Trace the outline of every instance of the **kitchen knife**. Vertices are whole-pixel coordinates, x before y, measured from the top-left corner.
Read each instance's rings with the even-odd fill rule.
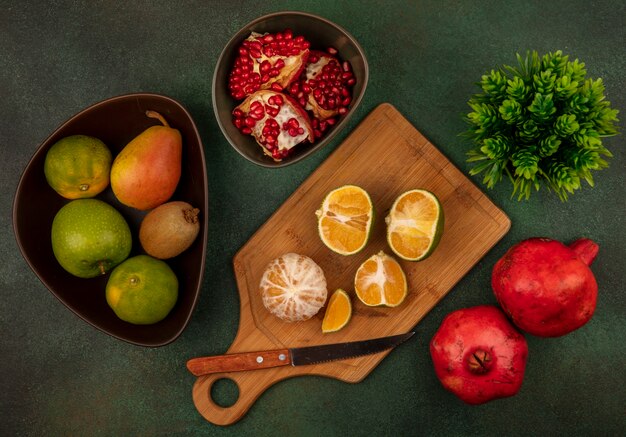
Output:
[[[187,368],[193,375],[198,376],[214,373],[255,370],[290,365],[295,366],[313,364],[350,358],[377,353],[394,347],[402,343],[414,335],[414,331],[403,334],[367,340],[296,348],[288,348],[268,351],[250,352],[203,357],[190,359],[187,363]]]

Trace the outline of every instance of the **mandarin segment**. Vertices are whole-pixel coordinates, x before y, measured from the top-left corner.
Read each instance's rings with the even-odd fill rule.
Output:
[[[326,301],[327,295],[326,279],[322,270],[313,260],[306,256],[293,253],[287,253],[271,261],[266,268],[263,275],[259,286],[264,306],[273,314],[282,320],[291,322],[308,320],[319,312]]]
[[[332,295],[329,300],[322,325],[322,333],[329,333],[338,331],[347,325],[351,318],[352,314],[352,304],[349,296],[343,289],[337,289]]]
[[[381,251],[368,259],[358,268],[355,277],[355,291],[358,297],[365,305],[372,306],[383,306],[394,307],[400,305],[404,300],[408,292],[406,277],[399,263],[393,258]]]
[[[334,252],[344,255],[349,255],[359,252],[366,244],[369,238],[373,220],[374,212],[371,200],[367,192],[358,186],[346,185],[332,191],[326,196],[320,209],[316,213],[318,220],[318,232],[323,243]]]
[[[418,261],[427,258],[436,248],[443,230],[444,217],[443,210],[436,196],[432,193],[425,190],[416,189],[404,193],[396,199],[386,219],[387,227],[387,242],[394,253],[403,259],[413,261]]]

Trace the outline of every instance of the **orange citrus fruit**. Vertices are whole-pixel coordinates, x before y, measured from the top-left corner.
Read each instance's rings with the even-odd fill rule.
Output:
[[[291,322],[308,320],[319,312],[326,301],[327,295],[327,288],[325,276],[321,268],[309,257],[293,253],[287,253],[271,261],[264,272],[259,286],[264,306],[273,314],[282,320]]]
[[[329,300],[322,324],[322,333],[329,333],[338,331],[347,325],[351,318],[352,314],[352,307],[349,295],[343,289],[337,289],[331,296]]]
[[[106,286],[106,301],[119,318],[129,323],[141,325],[153,324],[162,320],[167,316],[174,306],[178,297],[178,281],[174,272],[164,261],[153,258],[147,255],[139,255],[128,259],[113,270]]]
[[[331,250],[342,255],[352,255],[363,249],[368,241],[374,217],[374,211],[372,202],[367,192],[358,186],[350,185],[345,185],[330,192],[325,198],[320,209],[316,213],[318,220],[318,233],[323,243]]]
[[[386,219],[387,229],[387,241],[393,252],[402,259],[410,261],[420,261],[431,255],[437,246],[442,235],[444,222],[444,212],[438,199],[433,193],[420,189],[414,189],[401,194],[395,201]]]
[[[355,276],[355,291],[357,296],[365,305],[372,306],[381,306],[394,307],[399,305],[403,302],[407,295],[408,290],[406,277],[400,265],[395,259],[381,251],[377,254],[373,255],[360,265]]]
[[[47,152],[44,164],[44,174],[49,185],[60,195],[69,199],[90,198],[95,196],[104,190],[109,185],[112,160],[112,154],[105,144],[99,139],[84,135],[72,135],[64,138],[55,143]]]

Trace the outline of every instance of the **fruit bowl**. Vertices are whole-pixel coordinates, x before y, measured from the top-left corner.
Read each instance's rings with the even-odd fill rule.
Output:
[[[270,168],[279,168],[298,162],[328,144],[337,133],[344,128],[350,117],[362,100],[368,81],[368,64],[363,50],[358,43],[346,30],[324,18],[308,13],[287,11],[269,14],[256,19],[246,25],[233,36],[221,53],[213,76],[212,91],[213,108],[221,131],[234,149],[245,158],[258,165]],[[278,162],[265,154],[252,136],[242,134],[234,124],[232,111],[241,101],[234,100],[229,91],[229,75],[238,54],[238,48],[251,32],[264,33],[282,32],[286,29],[291,29],[294,35],[302,35],[311,43],[311,49],[322,50],[332,47],[338,51],[337,55],[340,60],[349,62],[356,81],[352,89],[352,99],[346,114],[339,117],[336,123],[324,132],[323,136],[312,144],[298,144],[289,156]]]
[[[203,147],[198,131],[190,115],[180,103],[168,97],[155,94],[142,93],[117,96],[92,105],[69,119],[53,132],[39,147],[24,170],[13,203],[13,226],[19,248],[27,263],[42,282],[65,306],[89,324],[114,337],[136,345],[156,347],[165,345],[173,341],[182,333],[192,314],[201,289],[207,239],[207,217],[208,209],[207,178]],[[44,173],[44,163],[47,152],[54,143],[66,136],[80,134],[93,136],[102,140],[115,156],[132,139],[157,121],[145,115],[146,110],[156,111],[163,115],[170,125],[181,132],[183,144],[182,177],[171,200],[185,200],[200,210],[200,233],[190,248],[178,256],[167,261],[178,277],[179,285],[179,298],[174,308],[164,320],[152,325],[135,325],[119,320],[106,302],[105,289],[109,274],[90,279],[78,278],[65,271],[54,257],[50,237],[52,222],[59,209],[70,201],[60,196],[48,185]],[[127,207],[118,202],[109,187],[96,197],[115,207],[128,222],[133,236],[132,256],[143,253],[137,237],[140,223],[147,212]]]

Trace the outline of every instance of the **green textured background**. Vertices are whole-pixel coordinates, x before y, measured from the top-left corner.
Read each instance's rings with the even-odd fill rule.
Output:
[[[510,199],[510,186],[504,183],[487,194],[513,219],[510,232],[417,327],[418,336],[391,353],[362,383],[354,385],[319,377],[303,377],[281,382],[264,393],[241,422],[225,429],[206,422],[196,411],[190,394],[194,378],[184,369],[185,360],[195,355],[224,353],[234,339],[238,323],[238,298],[231,265],[232,256],[269,216],[378,103],[391,102],[462,170],[467,172],[461,115],[480,75],[497,64],[514,62],[514,53],[534,49],[543,52],[559,49],[587,63],[588,76],[604,78],[607,97],[625,118],[626,12],[624,1],[203,1],[71,1],[27,2],[0,0],[0,242],[1,427],[3,435],[491,435],[623,435],[626,430],[626,312],[625,285],[625,160],[623,135],[605,140],[614,155],[609,169],[595,174],[596,189],[584,188],[564,204],[544,190],[522,204]],[[40,143],[62,122],[85,107],[113,95],[144,91],[166,94],[182,102],[193,115],[203,139],[207,160],[210,206],[208,255],[201,297],[188,328],[174,344],[154,349],[132,346],[105,335],[78,319],[50,294],[30,270],[17,249],[11,222],[12,200],[20,175]],[[371,77],[365,96],[346,129],[325,149],[300,163],[280,170],[262,169],[244,160],[231,148],[220,133],[211,108],[211,77],[221,48],[242,25],[265,13],[291,9],[317,13],[345,27],[359,40],[367,54]],[[517,396],[476,407],[468,407],[442,389],[434,374],[426,345],[446,314],[461,307],[495,302],[489,284],[491,267],[510,245],[530,236],[548,236],[568,242],[583,235],[595,239],[602,248],[593,268],[600,286],[597,311],[591,322],[576,332],[554,340],[528,336],[530,353],[524,385]],[[233,400],[232,386],[219,384],[215,394],[223,401]]]

